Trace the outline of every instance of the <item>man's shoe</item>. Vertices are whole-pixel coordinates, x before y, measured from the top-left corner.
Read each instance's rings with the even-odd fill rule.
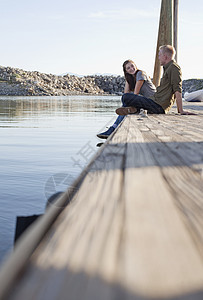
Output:
[[[119,115],[124,115],[133,114],[137,112],[137,109],[134,107],[121,107],[117,109],[116,108],[116,113]]]
[[[102,139],[107,139],[110,135],[115,129],[115,128],[111,126],[107,131],[97,134],[97,138],[98,137]]]

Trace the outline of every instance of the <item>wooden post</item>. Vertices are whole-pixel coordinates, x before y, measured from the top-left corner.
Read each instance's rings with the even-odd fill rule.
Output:
[[[179,0],[174,0],[174,47],[176,50],[176,54],[175,59],[177,62],[177,58],[178,44],[178,6]]]
[[[173,24],[174,4],[174,0],[162,0],[161,7],[158,36],[157,43],[156,55],[155,62],[153,78],[153,82],[157,88],[160,82],[161,72],[161,67],[158,59],[159,47],[162,45],[167,45],[165,44],[173,45],[173,30],[174,24]]]

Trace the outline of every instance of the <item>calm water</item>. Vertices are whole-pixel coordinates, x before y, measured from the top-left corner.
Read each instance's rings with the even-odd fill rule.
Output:
[[[0,263],[2,262],[6,254],[12,250],[15,230],[16,216],[25,216],[44,213],[46,203],[49,196],[57,191],[65,190],[79,174],[81,171],[98,149],[95,144],[102,141],[96,137],[96,134],[110,125],[115,118],[115,110],[120,104],[120,97],[114,96],[78,96],[56,97],[4,97],[0,96],[0,154]]]

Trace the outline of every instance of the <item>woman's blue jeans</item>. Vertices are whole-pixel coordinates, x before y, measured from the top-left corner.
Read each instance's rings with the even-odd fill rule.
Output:
[[[137,108],[138,112],[142,107],[145,110],[147,110],[149,114],[165,114],[165,112],[163,108],[158,104],[151,99],[140,95],[136,95],[131,93],[125,93],[124,95],[123,93],[122,100],[123,106],[132,106],[136,108]]]
[[[123,107],[132,106],[136,108],[137,108],[138,112],[142,107],[145,110],[147,110],[149,114],[165,114],[165,112],[163,108],[158,104],[156,103],[151,99],[140,95],[136,95],[132,93],[124,93],[126,94],[123,94],[121,101],[122,100]],[[126,116],[118,116],[114,124],[117,126],[119,125],[124,118]]]
[[[116,125],[116,127],[120,124],[125,117],[124,115],[119,115],[113,125]],[[124,102],[123,101],[123,96],[121,99],[123,105],[121,106],[125,107],[126,106]]]

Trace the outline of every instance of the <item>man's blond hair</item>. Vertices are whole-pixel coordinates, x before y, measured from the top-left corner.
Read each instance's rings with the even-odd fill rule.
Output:
[[[169,58],[170,56],[172,60],[175,56],[176,52],[176,51],[174,47],[170,45],[162,45],[164,46],[160,46],[159,49],[160,50],[163,52],[161,53],[168,54]]]

